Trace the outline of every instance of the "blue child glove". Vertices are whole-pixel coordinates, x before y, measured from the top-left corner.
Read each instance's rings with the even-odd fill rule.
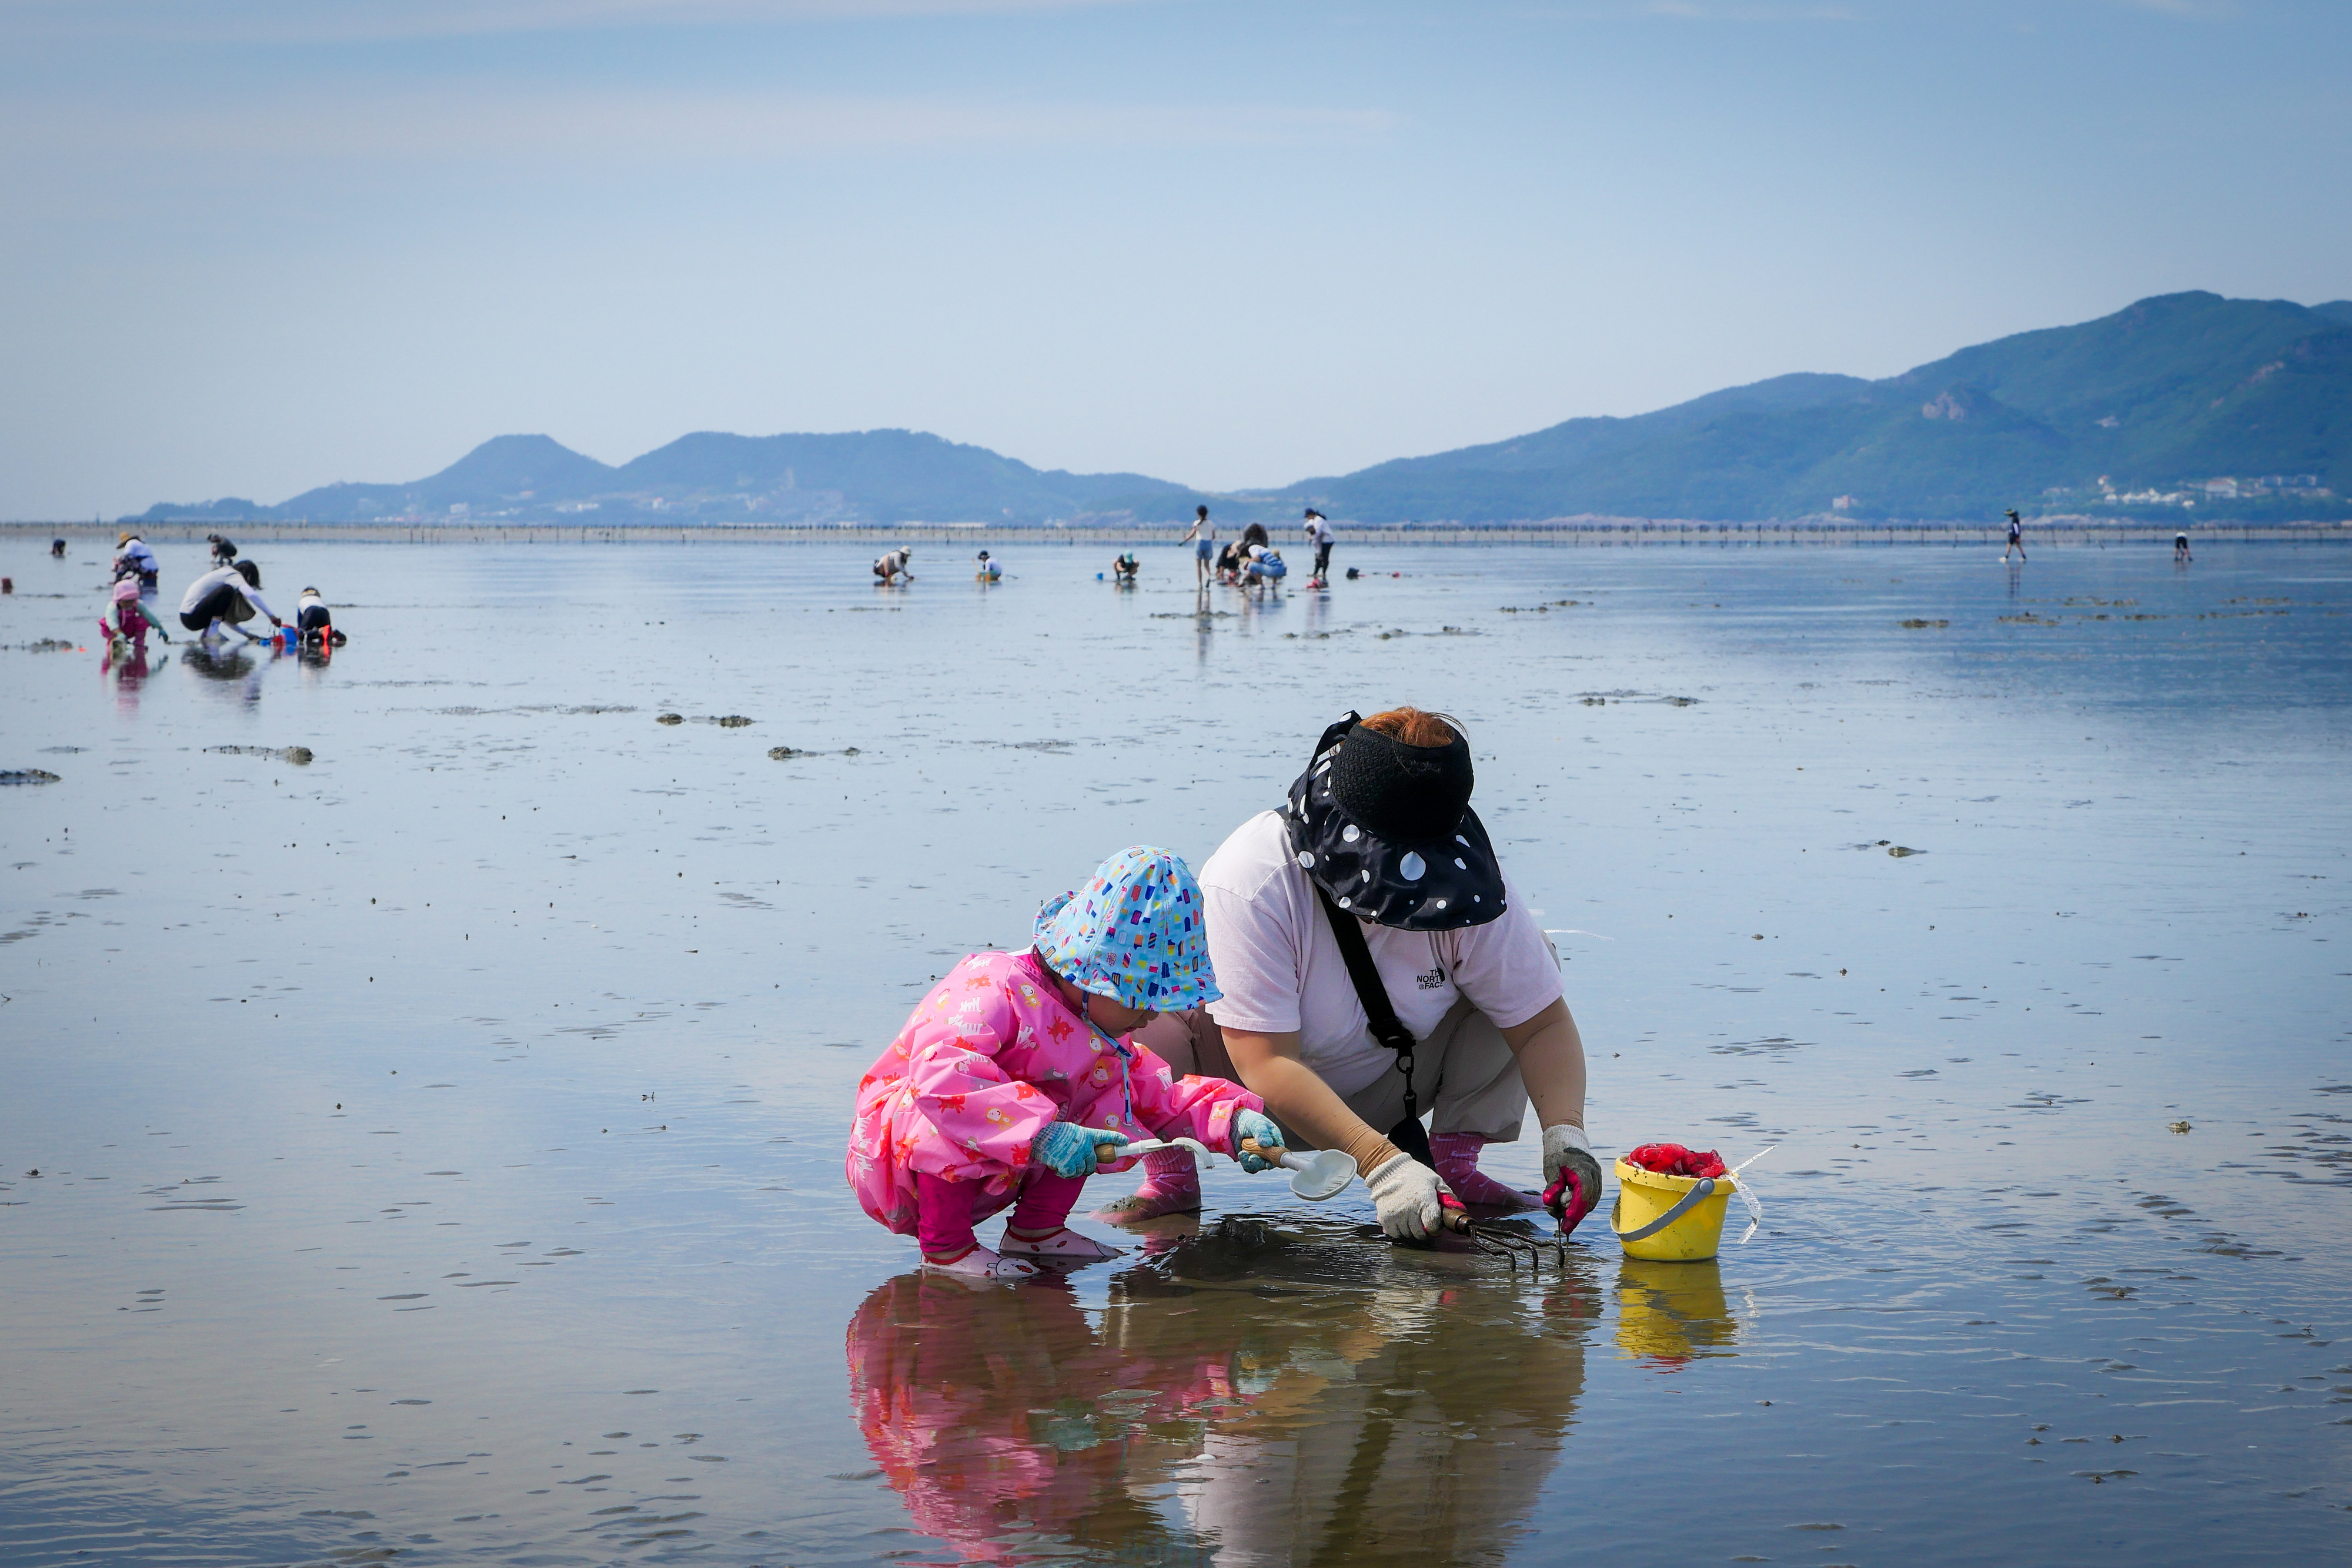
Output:
[[[1065,1177],[1085,1177],[1097,1173],[1097,1145],[1123,1147],[1130,1140],[1116,1132],[1087,1128],[1071,1123],[1056,1122],[1048,1125],[1032,1143],[1031,1160]]]
[[[1232,1124],[1233,1144],[1244,1171],[1254,1174],[1276,1167],[1275,1163],[1241,1151],[1244,1140],[1254,1140],[1265,1147],[1283,1147],[1283,1135],[1277,1125],[1268,1117],[1260,1113],[1244,1109],[1235,1112]]]

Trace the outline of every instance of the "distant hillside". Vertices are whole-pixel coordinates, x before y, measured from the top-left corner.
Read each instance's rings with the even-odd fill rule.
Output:
[[[392,518],[745,523],[1047,522],[1139,510],[1158,520],[1189,514],[1196,497],[1187,487],[1136,474],[1081,475],[1038,469],[983,449],[904,430],[750,437],[715,433],[691,434],[616,468],[569,450],[543,434],[495,437],[436,475],[405,484],[334,483],[267,507],[238,500],[153,507],[137,521],[266,518],[362,522]]]
[[[2352,302],[2237,301],[2201,292],[2149,298],[2099,321],[2003,338],[1878,382],[1829,375],[1790,375],[1630,419],[1578,419],[1509,441],[1405,460],[1292,486],[1283,495],[1360,521],[1501,521],[1593,513],[1741,521],[1842,510],[1853,515],[1942,518],[1995,516],[2002,507],[2095,510],[2132,505],[2119,498],[2156,491],[2178,498],[2210,479],[2311,476],[2322,487],[2352,479]],[[2273,506],[2332,516],[2327,497],[2210,499],[2199,490],[2199,504],[2240,512]]]
[[[1199,500],[1214,501],[1221,520],[1291,517],[1310,503],[1339,521],[1503,523],[1592,513],[1743,522],[1838,511],[1852,517],[1985,520],[2004,509],[2179,515],[2185,502],[2204,517],[2352,517],[2336,489],[2352,488],[2352,300],[2307,307],[2195,292],[2152,298],[2097,321],[2005,337],[1880,382],[1832,374],[1790,374],[1630,418],[1580,418],[1503,442],[1385,463],[1352,474],[1217,498],[1145,475],[1046,472],[982,448],[905,430],[755,437],[698,432],[614,468],[536,434],[496,437],[438,474],[406,484],[332,484],[268,507],[236,499],[152,508],[136,520],[393,519],[796,524],[933,522],[1182,521]]]

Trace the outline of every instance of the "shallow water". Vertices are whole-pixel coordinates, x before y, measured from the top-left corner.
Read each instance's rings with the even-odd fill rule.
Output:
[[[140,674],[100,660],[95,552],[15,562],[0,613],[0,768],[60,776],[0,792],[0,1563],[205,1563],[1550,1562],[1579,1552],[1681,1562],[2304,1561],[2352,1542],[2352,1071],[2345,927],[2352,551],[2298,546],[2042,552],[2013,572],[1990,549],[1350,549],[1339,560],[1402,573],[1195,614],[1188,559],[1151,550],[1137,591],[1094,581],[1111,550],[1017,549],[991,590],[946,565],[901,591],[870,587],[863,550],[820,547],[272,548],[268,584],[322,586],[354,639],[329,663],[172,648]],[[1476,743],[1481,813],[1557,941],[1593,1065],[1592,1129],[1609,1149],[1662,1136],[1752,1155],[1763,1228],[1713,1265],[1630,1264],[1597,1220],[1538,1279],[1370,1239],[1361,1186],[1318,1208],[1223,1165],[1204,1217],[1066,1281],[979,1291],[909,1273],[912,1249],[859,1215],[838,1170],[850,1086],[936,974],[970,949],[1023,942],[1034,904],[1139,838],[1202,859],[1247,813],[1274,803],[1328,718],[1405,699],[1459,715]],[[1532,1184],[1532,1137],[1488,1164]],[[166,592],[199,563],[170,549]]]

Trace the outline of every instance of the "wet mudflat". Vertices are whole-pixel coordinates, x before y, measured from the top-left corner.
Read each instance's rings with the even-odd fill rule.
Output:
[[[145,670],[101,662],[94,549],[17,564],[0,616],[0,769],[50,773],[0,798],[0,1562],[83,1563],[1561,1562],[2308,1562],[2352,1540],[2352,952],[2347,950],[2352,551],[2282,546],[2044,551],[2012,573],[1997,549],[1350,549],[1339,561],[1400,572],[1262,602],[1220,589],[1198,612],[1188,559],[1154,549],[1133,592],[1094,580],[1112,550],[1003,549],[1009,578],[983,590],[940,547],[911,588],[876,591],[855,549],[278,546],[260,554],[268,586],[319,583],[353,639],[330,661],[153,645]],[[1593,1064],[1592,1130],[1607,1150],[1662,1138],[1749,1155],[1765,1224],[1711,1266],[1628,1263],[1598,1219],[1539,1277],[1370,1240],[1360,1187],[1316,1208],[1223,1165],[1204,1215],[1066,1281],[981,1291],[911,1273],[912,1249],[859,1216],[838,1170],[851,1084],[936,975],[970,949],[1024,942],[1034,906],[1136,839],[1202,858],[1286,785],[1330,717],[1410,699],[1466,723],[1489,831],[1556,939]],[[1488,1161],[1533,1185],[1533,1137]],[[186,546],[165,550],[166,593],[201,564]]]

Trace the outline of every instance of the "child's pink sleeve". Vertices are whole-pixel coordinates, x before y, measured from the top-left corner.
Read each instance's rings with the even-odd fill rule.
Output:
[[[1160,1137],[1191,1136],[1226,1155],[1237,1154],[1231,1130],[1234,1113],[1238,1110],[1264,1111],[1263,1099],[1246,1089],[1224,1079],[1195,1075],[1177,1077],[1169,1063],[1138,1042],[1130,1070],[1135,1119]]]
[[[998,1007],[983,1018],[959,1017],[957,1030],[932,1023],[938,1032],[911,1050],[905,1088],[912,1107],[929,1125],[909,1154],[908,1162],[918,1172],[972,1179],[976,1163],[1018,1171],[1027,1167],[1034,1137],[1057,1116],[1057,1105],[1039,1089],[1007,1073],[994,1058],[1019,1026],[1008,1008]]]

